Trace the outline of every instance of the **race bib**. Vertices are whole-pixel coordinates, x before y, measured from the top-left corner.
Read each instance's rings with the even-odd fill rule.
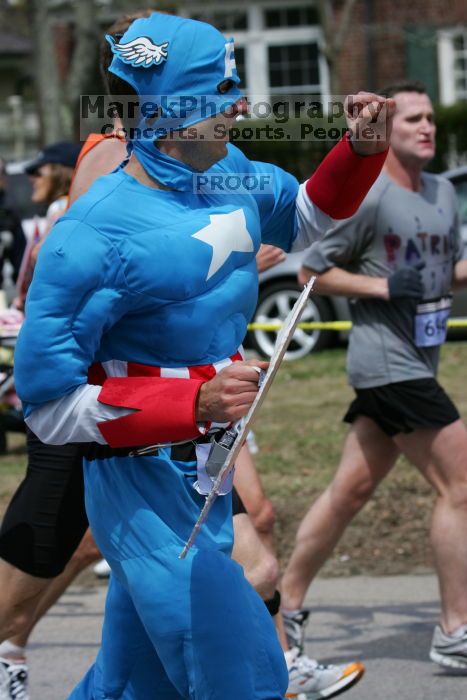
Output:
[[[211,448],[211,443],[196,444],[197,472],[197,480],[193,486],[198,493],[207,496],[211,491],[213,486],[214,480],[206,471],[206,464]],[[226,477],[219,491],[219,495],[226,495],[232,490],[233,486],[234,470],[232,470]]]
[[[415,344],[419,347],[428,347],[440,345],[446,340],[447,330],[447,324],[452,303],[452,296],[447,296],[437,300],[425,302],[417,305],[416,314],[414,321],[414,330]]]

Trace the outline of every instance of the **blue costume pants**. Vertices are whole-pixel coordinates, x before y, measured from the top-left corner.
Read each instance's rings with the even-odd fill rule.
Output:
[[[162,456],[156,459],[130,460],[126,470],[119,459],[118,469],[90,464],[86,470],[88,514],[97,542],[113,570],[106,607],[101,649],[95,664],[69,697],[73,700],[282,700],[287,687],[288,675],[274,625],[263,602],[245,578],[241,567],[231,560],[227,551],[231,534],[231,498],[219,497],[212,514],[197,543],[183,561],[178,558],[188,533],[187,522],[193,523],[193,508],[198,513],[203,500],[192,488],[193,464],[176,463]],[[183,534],[174,532],[181,521]],[[109,500],[106,505],[102,501],[105,492]],[[141,471],[144,464],[151,469]]]

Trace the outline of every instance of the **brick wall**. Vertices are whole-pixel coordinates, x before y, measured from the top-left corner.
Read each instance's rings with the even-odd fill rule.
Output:
[[[373,88],[408,77],[408,42],[412,41],[423,50],[436,49],[435,29],[460,25],[467,26],[467,2],[463,0],[423,0],[358,0],[352,19],[350,28],[339,60],[340,68],[339,72],[343,93],[369,87]],[[370,4],[373,17],[368,25],[368,8]],[[421,28],[428,33],[420,37],[416,34]],[[414,69],[413,63],[410,69],[413,75]],[[426,77],[412,75],[410,77]]]

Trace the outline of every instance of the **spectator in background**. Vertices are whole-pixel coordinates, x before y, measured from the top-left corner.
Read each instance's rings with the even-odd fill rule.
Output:
[[[19,320],[15,316],[16,312],[9,313],[1,310],[7,305],[8,287],[11,293],[11,282],[16,283],[26,245],[26,240],[19,215],[8,201],[6,170],[4,161],[0,158],[0,290],[0,317],[0,326],[9,328]],[[19,401],[13,388],[5,393],[5,385],[2,386],[2,403],[3,407],[0,413],[0,454],[6,452],[7,447],[6,438],[6,429],[23,430],[22,412],[18,409]],[[11,263],[11,275],[5,275],[5,262]],[[8,361],[11,350],[7,352],[6,358],[2,356],[2,362]]]
[[[25,168],[26,173],[31,177],[33,190],[32,199],[33,203],[45,203],[49,204],[46,216],[46,227],[44,235],[46,235],[57,219],[65,212],[68,202],[68,193],[77,159],[81,148],[81,143],[62,142],[47,146]]]
[[[24,234],[19,216],[6,202],[6,174],[4,161],[0,159],[0,282],[2,289],[4,282],[3,275],[4,265],[7,260],[13,268],[13,281],[16,283],[26,245],[26,239]]]
[[[54,224],[66,211],[68,200],[68,193],[72,179],[75,165],[81,148],[81,143],[61,142],[45,147],[26,167],[25,171],[31,178],[33,191],[32,196],[32,201],[38,204],[43,203],[48,205],[45,228],[39,240],[32,242],[24,257],[18,281],[18,288],[19,294],[15,303],[18,309],[23,310],[26,294],[32,278],[32,274],[40,246]]]

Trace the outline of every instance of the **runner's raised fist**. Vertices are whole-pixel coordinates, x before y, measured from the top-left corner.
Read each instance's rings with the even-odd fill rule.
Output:
[[[360,155],[370,155],[384,151],[389,147],[393,116],[396,108],[395,101],[391,98],[385,98],[374,93],[361,92],[346,97],[344,105],[346,120],[350,133],[350,141],[355,152]]]

